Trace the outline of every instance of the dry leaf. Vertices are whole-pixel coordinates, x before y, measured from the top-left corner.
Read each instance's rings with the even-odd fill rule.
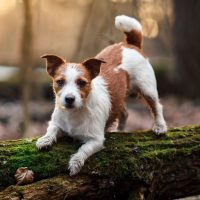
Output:
[[[15,178],[17,182],[16,186],[17,185],[24,185],[30,183],[32,183],[34,179],[34,174],[32,170],[30,170],[26,167],[21,167],[17,169],[15,174]]]

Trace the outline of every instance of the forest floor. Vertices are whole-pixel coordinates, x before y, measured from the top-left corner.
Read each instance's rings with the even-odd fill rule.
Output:
[[[161,99],[164,109],[164,115],[166,120],[169,127],[189,125],[190,124],[200,124],[200,103],[194,102],[187,100],[179,100],[174,97],[166,97]],[[0,102],[0,140],[17,139],[21,137],[22,115],[20,102]],[[54,104],[53,102],[39,101],[41,102],[31,102],[30,107],[31,117],[32,121],[27,134],[26,137],[31,137],[38,136],[45,133],[47,126],[47,124],[53,110]],[[153,121],[149,112],[145,105],[138,99],[129,98],[127,102],[127,106],[129,114],[126,126],[126,131],[138,130],[147,129],[151,128]]]

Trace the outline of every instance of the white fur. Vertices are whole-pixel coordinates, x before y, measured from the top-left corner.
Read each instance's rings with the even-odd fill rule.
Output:
[[[157,134],[165,133],[167,131],[167,127],[163,116],[162,106],[159,102],[156,80],[154,72],[152,67],[148,60],[148,59],[143,56],[137,51],[133,49],[127,48],[123,48],[122,51],[122,63],[118,68],[118,69],[122,69],[128,72],[130,79],[130,88],[135,89],[140,92],[140,93],[144,98],[146,100],[150,107],[154,112],[153,112],[155,120],[154,126],[153,127],[153,131]],[[151,102],[150,104],[149,102],[149,98]]]
[[[127,71],[130,77],[131,82],[130,80],[131,87],[137,85],[135,86],[139,86],[139,88],[142,88],[142,91],[147,89],[150,90],[151,90],[151,94],[158,96],[157,91],[157,86],[154,72],[151,65],[148,60],[148,59],[141,55],[137,50],[128,48],[123,48],[122,51],[122,63],[119,68],[123,69]]]
[[[52,145],[53,143],[57,141],[57,137],[59,129],[58,126],[57,127],[54,123],[53,124],[51,120],[49,123],[49,125],[47,129],[47,133],[45,135],[38,139],[37,143],[36,144],[36,145],[38,149],[42,149],[44,147],[48,147]]]
[[[131,30],[135,30],[139,32],[143,31],[142,30],[142,27],[140,23],[134,18],[129,17],[124,15],[119,15],[121,16],[116,16],[115,19],[115,24],[116,28],[117,28],[122,31],[125,32],[130,32]]]
[[[82,71],[80,71],[76,64],[71,63],[66,66],[62,73],[62,75],[64,75],[67,82],[63,88],[59,91],[56,97],[56,105],[57,103],[60,107],[65,108],[65,103],[66,105],[65,98],[68,95],[73,95],[75,96],[75,100],[74,105],[76,108],[80,108],[83,104],[78,87],[76,83],[76,79],[80,76],[82,75]]]
[[[78,109],[72,109],[68,110],[66,109],[62,109],[58,106],[56,106],[49,124],[46,135],[38,139],[36,144],[39,149],[43,148],[50,145],[56,141],[57,132],[60,129],[68,133],[72,137],[77,138],[83,141],[84,143],[79,149],[77,153],[72,156],[69,162],[70,175],[74,175],[78,173],[83,165],[86,159],[93,154],[103,148],[104,136],[104,131],[111,107],[111,103],[109,93],[105,82],[102,77],[99,76],[92,80],[91,87],[91,91],[86,101],[86,105]],[[52,128],[56,127],[57,129]]]

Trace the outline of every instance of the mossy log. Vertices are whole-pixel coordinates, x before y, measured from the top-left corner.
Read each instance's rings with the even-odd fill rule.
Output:
[[[29,140],[4,141],[0,142],[0,184],[1,190],[0,195],[0,199],[11,199],[15,200],[22,199],[26,200],[31,199],[122,199],[160,199],[164,200],[200,194],[200,126],[193,127],[187,127],[170,129],[167,134],[160,137],[153,135],[151,131],[146,131],[127,133],[110,133],[106,135],[105,149],[92,156],[85,164],[79,175],[72,177],[68,177],[67,164],[71,154],[76,152],[80,144],[68,138],[61,140],[48,150],[42,151],[38,151],[35,146],[35,139]],[[15,170],[20,167],[27,167],[34,171],[36,182],[23,186],[14,186],[15,182],[14,178]]]

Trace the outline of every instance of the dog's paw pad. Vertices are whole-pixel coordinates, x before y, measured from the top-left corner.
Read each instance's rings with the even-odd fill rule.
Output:
[[[69,162],[69,166],[68,168],[70,172],[70,176],[76,175],[79,171],[80,172],[81,169],[84,164],[84,159],[80,156],[75,154],[75,155],[72,156]]]
[[[39,150],[50,147],[53,143],[54,140],[50,137],[46,136],[42,136],[44,137],[39,138],[36,143],[36,146]]]
[[[163,134],[167,132],[167,128],[166,124],[155,124],[152,129],[152,131],[157,135],[159,135]]]

